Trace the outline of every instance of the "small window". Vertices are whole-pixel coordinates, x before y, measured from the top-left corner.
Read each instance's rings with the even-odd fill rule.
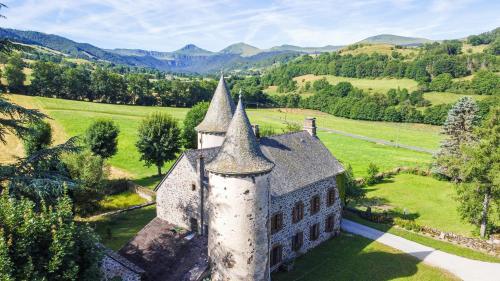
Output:
[[[302,220],[304,216],[304,205],[301,201],[296,203],[292,211],[292,222],[295,223],[296,223]]]
[[[330,215],[326,218],[325,223],[325,231],[328,232],[332,232],[334,229],[334,222],[335,220],[334,215]]]
[[[277,213],[273,215],[271,219],[271,233],[273,234],[277,232],[282,229],[283,225],[283,217],[282,213]]]
[[[301,248],[303,244],[303,232],[297,232],[292,238],[292,250],[295,251],[299,251]]]
[[[195,191],[196,190],[196,186],[197,185],[193,184],[191,186],[192,191]]]
[[[320,208],[320,197],[317,195],[311,199],[311,204],[310,208],[311,214],[315,214],[315,213],[319,212]]]
[[[270,266],[272,267],[278,264],[282,261],[282,246],[280,245],[275,245],[272,247],[270,261]]]
[[[328,190],[327,197],[327,206],[332,206],[334,204],[335,200],[335,190],[336,189],[332,188]]]
[[[320,226],[319,224],[315,224],[310,227],[310,240],[313,241],[318,239],[319,238],[320,230]]]

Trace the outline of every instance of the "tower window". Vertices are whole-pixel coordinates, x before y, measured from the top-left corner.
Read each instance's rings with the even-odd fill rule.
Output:
[[[196,186],[197,185],[193,184],[191,186],[192,191],[195,191],[196,190]]]
[[[328,190],[327,197],[327,206],[332,206],[334,204],[335,200],[335,190],[336,189],[332,188]]]
[[[334,215],[328,215],[325,221],[325,231],[328,232],[332,232],[334,229],[334,224],[335,218],[334,220]]]
[[[295,252],[296,251],[300,250],[303,244],[303,232],[297,232],[292,238],[292,248]]]
[[[292,210],[292,222],[295,223],[296,223],[302,220],[304,216],[304,205],[301,200],[300,202],[297,202]]]
[[[311,214],[315,214],[315,213],[319,212],[320,208],[320,197],[317,195],[316,195],[312,197],[311,202],[310,210]]]
[[[313,241],[318,239],[319,237],[320,231],[320,227],[319,223],[315,224],[310,227],[310,240]]]
[[[276,265],[280,263],[282,260],[282,246],[280,245],[274,245],[271,250],[270,265],[271,267]]]
[[[281,213],[275,213],[271,218],[271,233],[273,234],[277,232],[282,229],[283,225],[283,214]]]

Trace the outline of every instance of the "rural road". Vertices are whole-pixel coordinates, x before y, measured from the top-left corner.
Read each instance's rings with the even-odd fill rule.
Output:
[[[403,148],[419,152],[427,153],[432,154],[436,152],[430,149],[398,143],[393,142],[382,139],[368,137],[337,130],[323,127],[317,127],[318,130],[324,131],[353,138],[390,146]],[[283,119],[267,116],[264,118],[276,121],[284,122]],[[300,123],[293,121],[287,121],[296,124],[300,124]]]
[[[400,237],[392,234],[386,233],[380,231],[343,218],[341,226],[344,231],[359,235],[376,241],[383,244],[399,250],[415,257],[427,264],[446,270],[466,281],[500,281],[500,263],[493,263],[474,260],[458,256],[437,250]]]

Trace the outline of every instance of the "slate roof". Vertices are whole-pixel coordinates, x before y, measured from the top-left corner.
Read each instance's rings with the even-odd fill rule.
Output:
[[[305,131],[302,131],[261,138],[259,141],[262,152],[267,158],[275,164],[273,169],[270,174],[271,194],[278,197],[294,191],[321,180],[341,173],[345,170],[340,163],[323,144],[319,139],[313,137]],[[218,154],[219,147],[205,149],[184,151],[185,155],[193,167],[196,167],[197,158],[202,154],[207,164]]]
[[[197,132],[220,133],[225,133],[231,121],[235,108],[235,106],[228,89],[225,81],[223,75],[221,75],[218,85],[215,91],[206,114],[204,120],[195,128]]]
[[[264,173],[268,172],[273,168],[274,164],[267,159],[263,154],[260,148],[243,105],[240,94],[239,102],[233,117],[225,135],[224,141],[216,157],[206,166],[206,170],[213,173],[229,175],[246,175]]]

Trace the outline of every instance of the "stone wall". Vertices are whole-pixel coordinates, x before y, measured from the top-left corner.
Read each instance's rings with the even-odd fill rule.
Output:
[[[105,254],[102,261],[101,269],[103,273],[103,280],[111,280],[114,278],[119,277],[123,281],[141,281],[145,273],[145,271],[135,265],[123,257],[116,253],[108,249],[105,249]]]
[[[331,177],[315,183],[311,185],[280,197],[275,197],[271,198],[271,205],[270,216],[280,211],[283,215],[283,226],[281,230],[271,236],[271,247],[279,243],[283,248],[282,252],[283,256],[282,261],[290,260],[306,252],[339,233],[340,229],[341,213],[341,201],[340,203],[338,188],[336,188],[336,182],[335,177]],[[296,223],[292,223],[292,210],[295,204],[300,201],[304,204],[304,218],[300,221]],[[292,250],[292,238],[296,233],[301,231],[303,232],[303,245],[299,251]],[[320,212],[310,215],[310,204],[311,198],[316,195],[320,195]],[[309,238],[310,227],[317,223],[320,225],[320,237],[312,242]],[[334,225],[334,232],[325,232],[325,221],[327,216],[332,214],[335,216]],[[327,196],[328,190],[335,186],[335,200],[333,206],[327,206]],[[270,269],[274,270],[278,268],[279,264]]]
[[[157,191],[157,216],[165,221],[183,228],[190,229],[190,218],[200,221],[200,212],[199,208],[200,204],[200,188],[197,184],[196,179],[196,171],[190,164],[185,155],[183,155],[177,162],[175,167],[160,185]]]

